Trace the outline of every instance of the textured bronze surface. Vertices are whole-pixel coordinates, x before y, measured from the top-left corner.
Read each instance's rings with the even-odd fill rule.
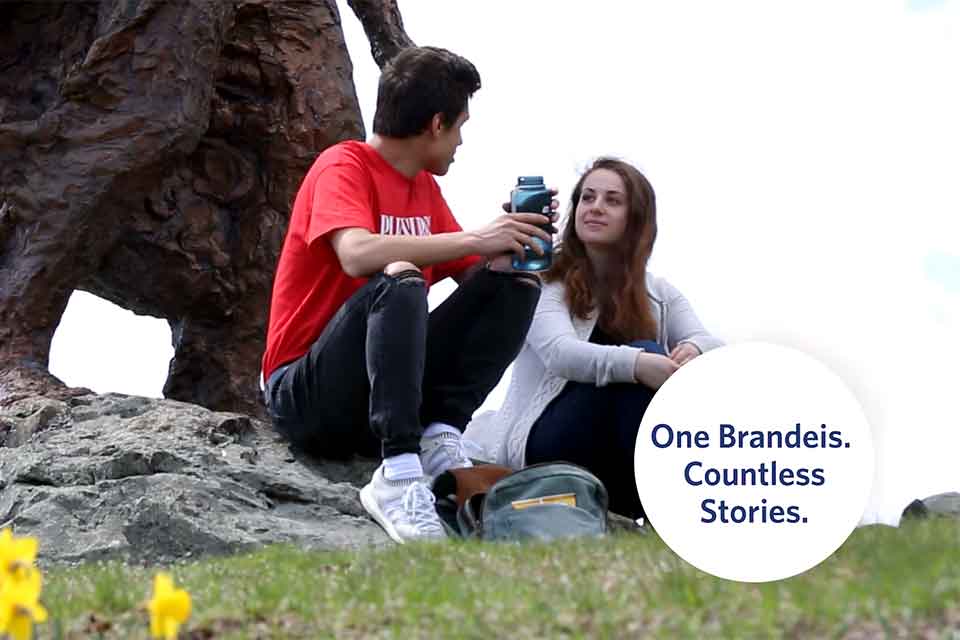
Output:
[[[175,350],[164,389],[165,396],[221,410],[263,415],[257,385],[273,274],[296,189],[317,153],[342,139],[363,139],[364,132],[337,5],[331,0],[235,0],[231,2],[147,0],[53,1],[0,3],[0,405],[37,393],[52,396],[76,394],[47,372],[51,340],[73,290],[85,290],[135,312],[169,320]],[[351,0],[379,65],[409,42],[395,2]]]

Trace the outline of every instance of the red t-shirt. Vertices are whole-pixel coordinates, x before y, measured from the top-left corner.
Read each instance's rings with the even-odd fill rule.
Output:
[[[297,194],[274,280],[263,369],[264,380],[279,366],[302,356],[319,336],[328,322],[344,302],[366,282],[368,278],[352,278],[344,272],[329,240],[329,233],[337,229],[357,227],[385,235],[428,235],[461,230],[432,175],[423,170],[412,180],[399,172],[368,144],[356,141],[346,141],[330,147],[320,154],[307,174]],[[459,275],[480,260],[476,255],[421,268],[428,285]]]

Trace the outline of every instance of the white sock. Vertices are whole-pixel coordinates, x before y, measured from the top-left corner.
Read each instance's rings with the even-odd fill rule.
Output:
[[[459,437],[462,435],[460,430],[448,424],[440,422],[431,422],[425,429],[422,437],[426,438],[430,437],[434,437],[442,433],[450,433]]]
[[[424,475],[419,455],[412,453],[406,453],[388,457],[383,459],[383,469],[384,477],[388,480],[403,480],[419,478]]]

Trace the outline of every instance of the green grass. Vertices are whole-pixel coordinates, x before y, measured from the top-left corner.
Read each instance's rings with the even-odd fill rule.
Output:
[[[211,559],[170,567],[176,581],[193,595],[194,613],[180,637],[202,638],[367,637],[399,638],[708,637],[738,638],[891,637],[960,638],[960,522],[942,519],[906,523],[902,528],[872,527],[858,529],[838,552],[815,569],[789,580],[764,584],[742,584],[713,578],[680,561],[656,536],[618,535],[606,539],[531,545],[463,543],[412,545],[347,553],[314,553],[274,546],[249,555]],[[153,570],[109,563],[48,570],[42,599],[54,619],[39,629],[41,637],[146,638],[146,614],[136,609],[150,589]]]

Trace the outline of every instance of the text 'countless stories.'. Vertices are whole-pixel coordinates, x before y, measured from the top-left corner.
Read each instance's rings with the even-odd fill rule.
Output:
[[[692,486],[727,487],[822,487],[826,482],[825,470],[821,467],[791,467],[775,460],[763,461],[756,465],[728,467],[706,466],[702,460],[692,460],[683,467],[683,476],[686,483]],[[798,421],[792,429],[739,429],[734,425],[722,422],[718,427],[716,444],[721,449],[838,449],[851,447],[838,429],[829,430],[824,422],[818,428],[806,429]],[[769,504],[767,498],[761,498],[759,504],[742,505],[729,503],[724,499],[709,497],[701,501],[701,523],[739,524],[746,523],[795,524],[808,522],[798,505]],[[707,449],[712,443],[708,430],[674,429],[670,424],[660,423],[651,430],[651,441],[656,448]]]

